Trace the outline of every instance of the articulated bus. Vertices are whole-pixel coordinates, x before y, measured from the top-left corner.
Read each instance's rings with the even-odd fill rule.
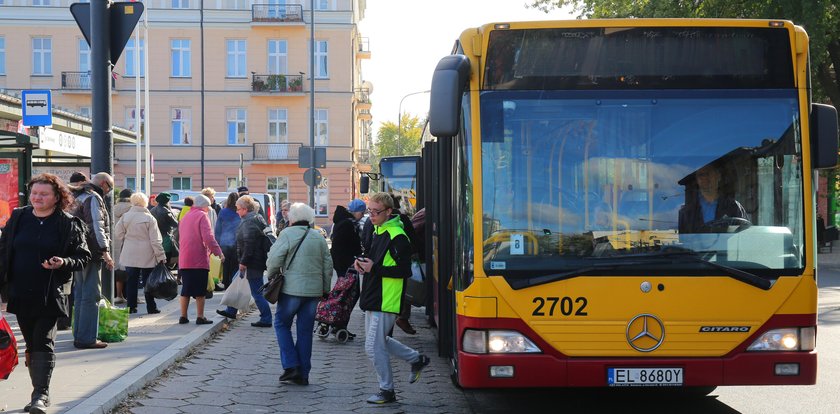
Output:
[[[814,384],[816,380],[817,292],[815,217],[817,170],[837,165],[838,135],[836,109],[811,102],[807,33],[789,21],[729,20],[626,19],[486,24],[463,32],[449,55],[436,66],[431,88],[430,129],[435,139],[423,145],[424,196],[426,205],[428,269],[433,281],[439,353],[451,359],[453,381],[466,388],[655,386],[680,388],[674,391],[703,395],[722,385]]]

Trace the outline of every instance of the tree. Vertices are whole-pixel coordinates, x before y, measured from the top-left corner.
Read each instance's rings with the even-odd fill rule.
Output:
[[[529,6],[547,12],[555,8],[570,7],[581,13],[579,18],[623,18],[627,17],[646,18],[750,18],[790,20],[804,27],[810,38],[810,57],[813,78],[812,85],[815,101],[830,102],[840,106],[840,76],[836,75],[840,67],[840,3],[836,0],[754,0],[744,1],[722,0],[682,0],[664,1],[654,0],[642,1],[620,0],[532,0]]]
[[[419,117],[404,112],[401,117],[401,121],[399,125],[392,122],[383,122],[377,133],[377,139],[373,149],[373,165],[378,165],[379,159],[389,156],[400,155],[416,155],[420,153],[422,131],[423,125]],[[402,132],[398,133],[398,128],[402,128]]]

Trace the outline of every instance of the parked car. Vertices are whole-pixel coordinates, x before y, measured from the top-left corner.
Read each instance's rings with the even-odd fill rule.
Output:
[[[255,199],[260,206],[259,212],[271,227],[273,234],[276,230],[275,206],[273,195],[266,193],[250,193],[249,195]],[[201,193],[197,191],[175,190],[170,190],[165,192],[171,193],[172,197],[169,204],[176,216],[184,206],[183,199],[189,196],[194,197]],[[217,193],[217,202],[224,200],[225,193]]]

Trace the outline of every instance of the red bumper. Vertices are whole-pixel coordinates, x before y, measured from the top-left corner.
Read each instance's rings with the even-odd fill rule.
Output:
[[[607,387],[607,369],[617,367],[658,367],[683,368],[684,386],[765,385],[811,385],[816,383],[817,353],[813,352],[744,352],[746,345],[721,358],[570,358],[555,351],[520,320],[512,319],[484,319],[459,317],[459,328],[496,329],[514,329],[526,335],[546,353],[538,354],[484,354],[480,355],[466,353],[460,350],[461,336],[459,331],[458,376],[461,386],[468,388],[562,387]],[[780,376],[775,374],[776,363],[799,363],[799,376]],[[791,326],[791,315],[775,317],[744,343],[751,343],[754,337],[767,329],[782,325]],[[491,366],[514,366],[513,378],[495,378],[490,376]],[[809,326],[807,322],[798,326]],[[806,316],[805,320],[815,320]]]

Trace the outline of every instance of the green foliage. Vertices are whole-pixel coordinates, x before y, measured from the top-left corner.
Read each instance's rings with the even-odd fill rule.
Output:
[[[627,17],[650,18],[749,18],[790,20],[806,29],[810,37],[810,58],[812,66],[814,101],[831,102],[840,106],[840,77],[835,74],[840,68],[840,3],[836,0],[626,0],[530,0],[528,7],[540,9],[547,12],[555,8],[570,8],[580,13],[579,18],[623,18]]]
[[[398,155],[416,155],[420,153],[423,124],[419,117],[404,112],[399,125],[392,122],[386,122],[382,123],[377,133],[377,138],[373,150],[372,165],[378,165],[380,159],[384,157]],[[400,127],[402,130],[401,134],[397,134]]]

